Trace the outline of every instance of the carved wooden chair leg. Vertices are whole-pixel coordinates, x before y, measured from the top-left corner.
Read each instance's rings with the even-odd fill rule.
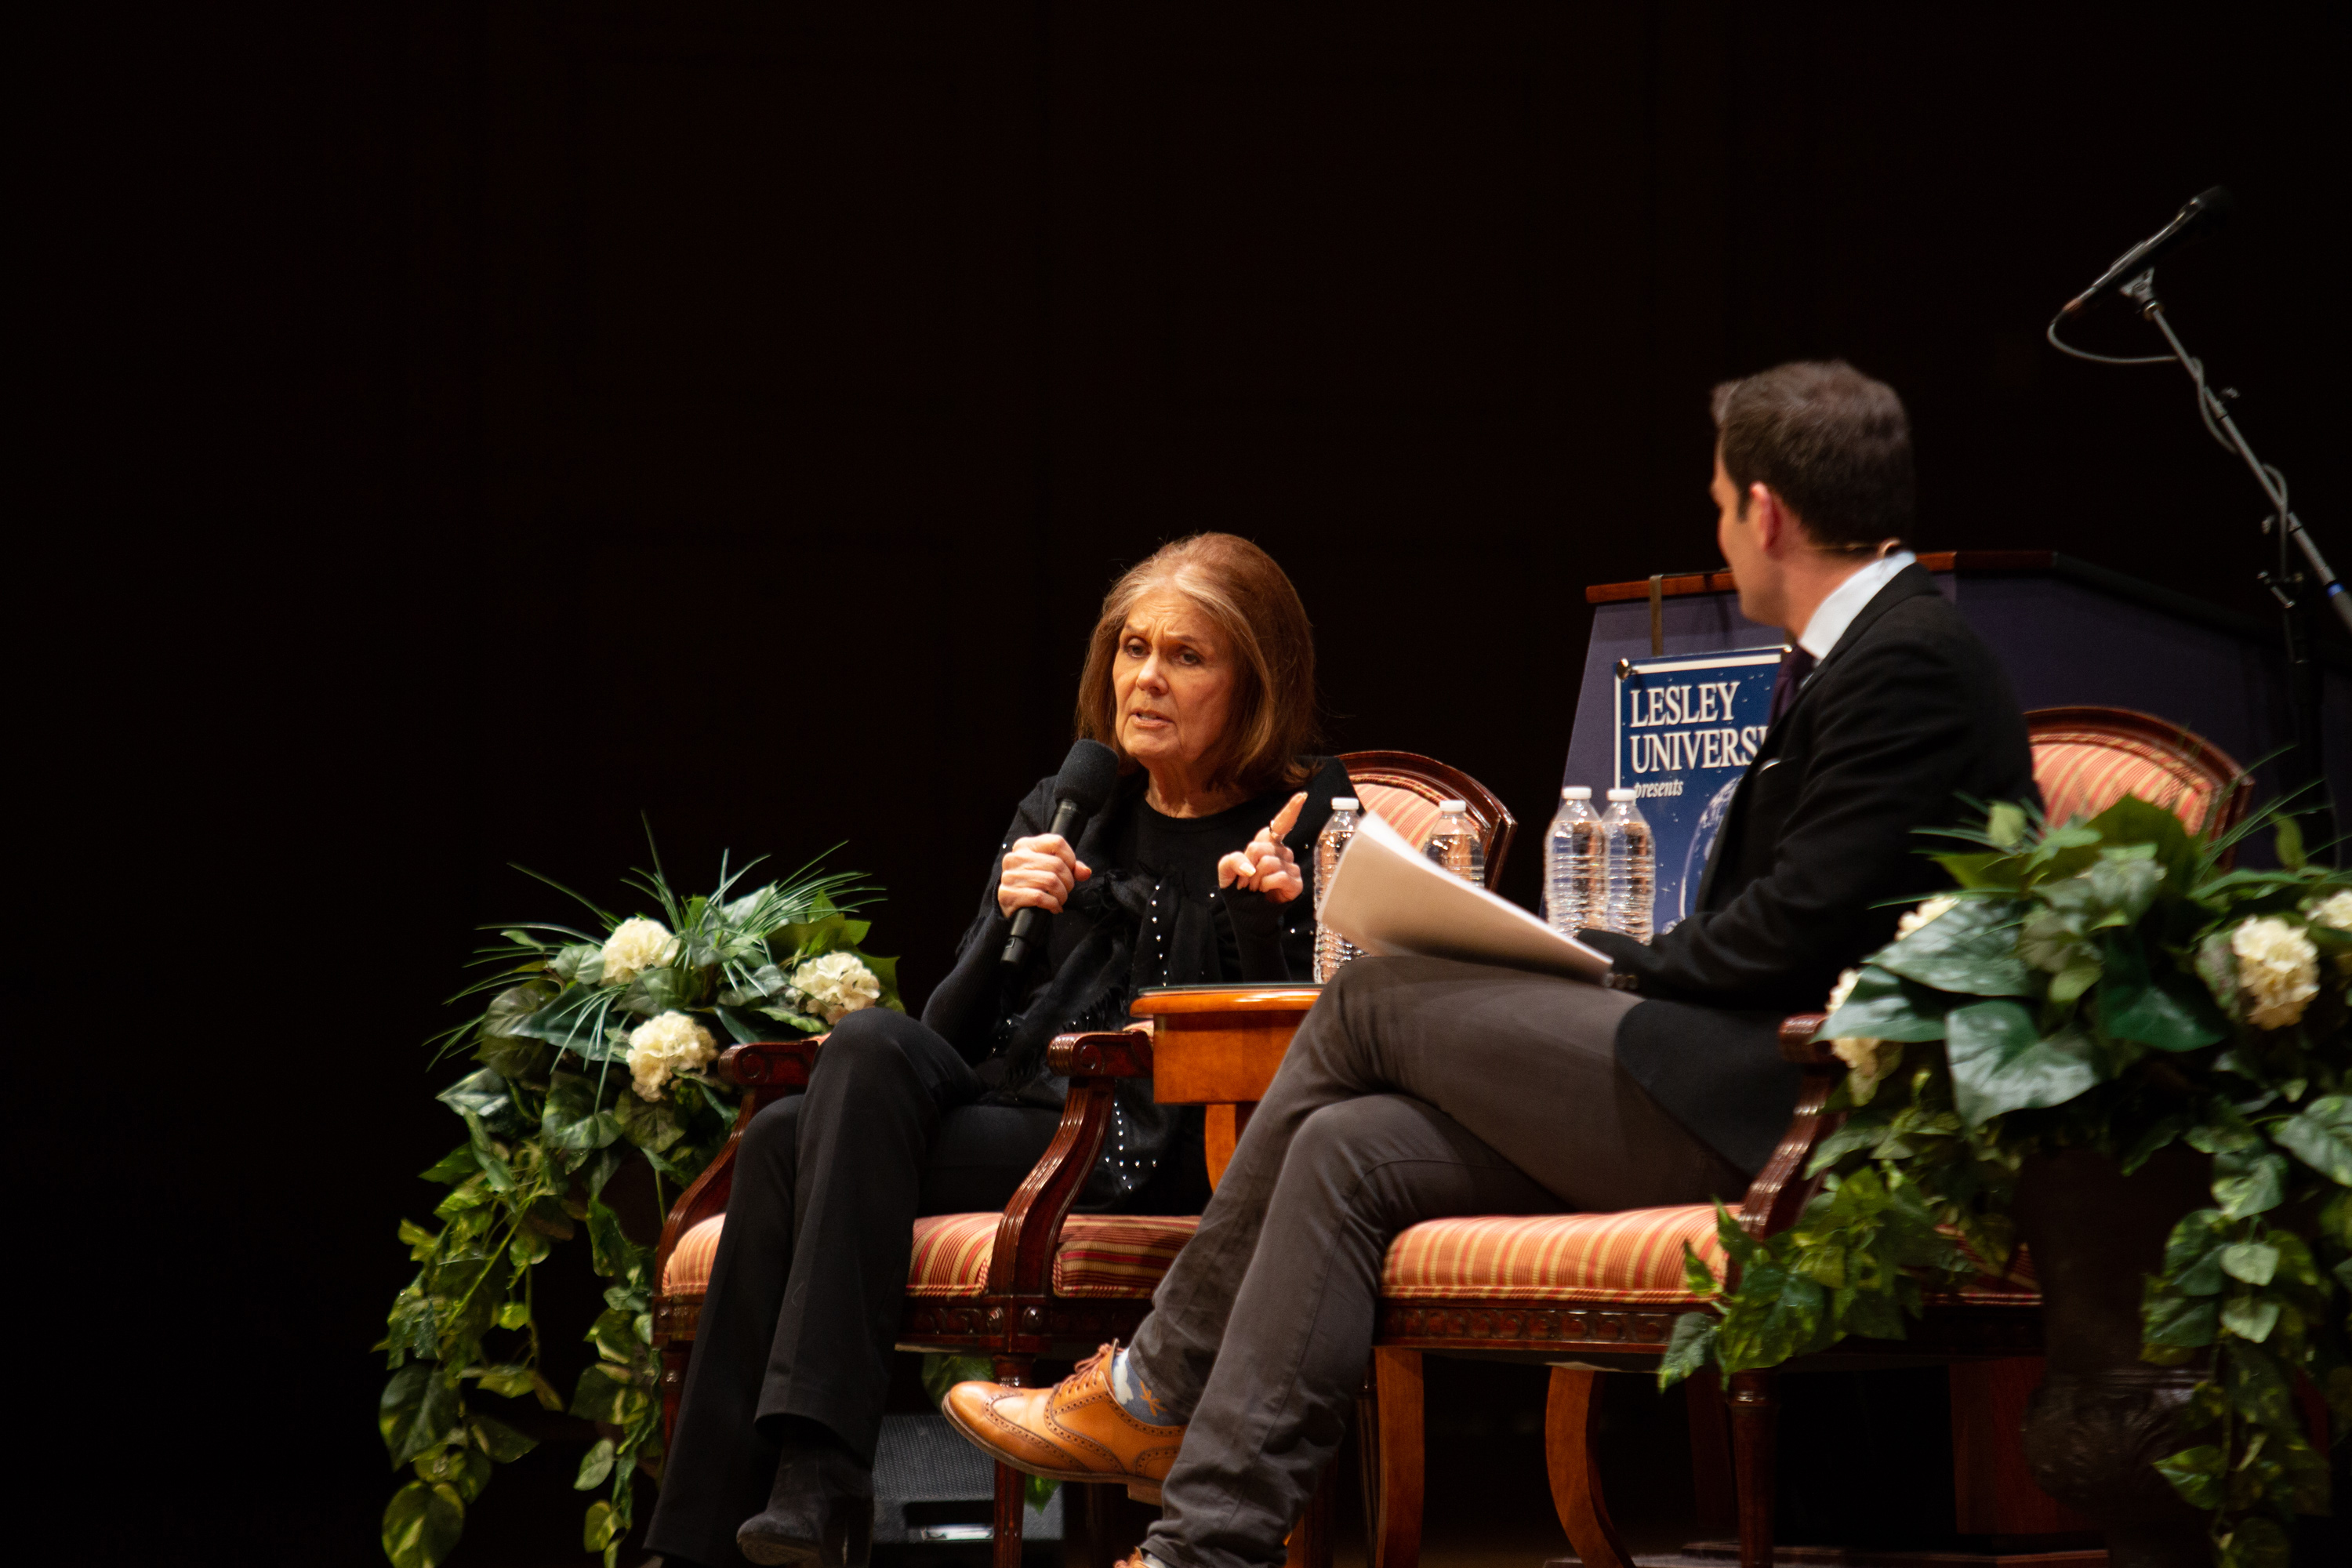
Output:
[[[1362,1428],[1368,1474],[1368,1554],[1372,1568],[1419,1568],[1425,1482],[1423,1354],[1418,1351],[1380,1348],[1373,1351],[1371,1374],[1373,1411]]]
[[[1087,1484],[1077,1489],[1085,1497],[1087,1542],[1086,1559],[1089,1568],[1112,1568],[1139,1544],[1139,1540],[1126,1540],[1127,1521],[1121,1517],[1126,1498],[1123,1487],[1115,1484]],[[1065,1518],[1066,1530],[1070,1511],[1066,1504]]]
[[[1738,1526],[1738,1496],[1732,1470],[1732,1447],[1720,1374],[1710,1367],[1685,1382],[1696,1505],[1700,1525],[1709,1537],[1732,1534]]]
[[[1570,1541],[1585,1568],[1632,1568],[1632,1561],[1608,1514],[1591,1437],[1599,1417],[1599,1372],[1556,1367],[1551,1373],[1546,1420],[1546,1458],[1554,1506]]]
[[[1336,1467],[1327,1466],[1297,1522],[1294,1525],[1286,1542],[1286,1568],[1330,1568],[1332,1558],[1332,1518]]]
[[[1022,1568],[1024,1521],[1027,1476],[1000,1462],[994,1466],[993,1527],[992,1568]],[[993,1381],[1012,1386],[1026,1386],[1034,1358],[1027,1355],[999,1355],[992,1358]]]
[[[1776,1388],[1771,1373],[1752,1371],[1733,1374],[1727,1398],[1733,1429],[1736,1481],[1738,1497],[1740,1568],[1771,1568],[1776,1479],[1775,1454]]]

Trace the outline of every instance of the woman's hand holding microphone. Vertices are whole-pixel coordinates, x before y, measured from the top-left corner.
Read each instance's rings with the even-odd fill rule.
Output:
[[[1047,834],[1017,839],[1003,858],[997,900],[1001,912],[1008,918],[1024,907],[1035,907],[1049,914],[1059,913],[1077,883],[1092,877],[1091,868],[1077,859],[1071,846],[1059,835]]]

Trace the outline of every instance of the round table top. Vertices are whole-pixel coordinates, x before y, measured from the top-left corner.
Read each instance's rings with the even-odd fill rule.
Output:
[[[1130,1012],[1139,1016],[1164,1017],[1192,1014],[1276,1013],[1305,1013],[1320,996],[1321,985],[1309,983],[1275,985],[1208,985],[1158,987],[1139,992],[1130,1004]]]

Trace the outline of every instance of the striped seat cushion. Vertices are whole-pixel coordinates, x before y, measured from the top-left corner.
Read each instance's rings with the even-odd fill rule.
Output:
[[[1052,1272],[1053,1289],[1059,1297],[1147,1299],[1198,1224],[1192,1216],[1073,1215],[1066,1221]],[[976,1213],[919,1218],[915,1223],[908,1287],[908,1296],[925,1299],[972,1298],[983,1293],[1000,1214]],[[721,1214],[693,1227],[679,1240],[664,1272],[663,1291],[673,1297],[699,1297],[706,1291],[725,1216]]]
[[[2063,731],[2035,737],[2032,763],[2049,821],[2054,825],[2095,816],[2128,794],[2173,811],[2193,833],[2203,826],[2216,794],[2211,781],[2199,769],[2146,742],[2126,736],[2101,734],[2085,731]]]
[[[1712,1205],[1699,1205],[1611,1213],[1441,1219],[1409,1227],[1392,1241],[1382,1268],[1381,1296],[1388,1300],[1559,1300],[1654,1305],[1695,1302],[1682,1272],[1685,1243],[1720,1278],[1725,1263]],[[1980,1275],[1954,1293],[1960,1300],[2027,1305],[2039,1298],[2030,1261],[2020,1248],[2005,1279]]]
[[[1725,1258],[1715,1233],[1716,1213],[1709,1205],[1685,1205],[1613,1213],[1451,1218],[1421,1223],[1400,1233],[1389,1248],[1382,1272],[1381,1297],[1393,1300],[1561,1300],[1650,1304],[1694,1300],[1684,1281],[1682,1259],[1685,1241],[1719,1274]]]

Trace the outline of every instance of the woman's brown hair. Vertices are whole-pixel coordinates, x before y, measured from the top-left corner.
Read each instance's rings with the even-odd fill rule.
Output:
[[[1111,747],[1126,770],[1136,765],[1118,740],[1113,671],[1128,615],[1137,601],[1152,589],[1171,586],[1199,605],[1230,644],[1240,664],[1231,725],[1213,784],[1254,794],[1277,781],[1297,785],[1310,775],[1300,756],[1316,737],[1315,672],[1311,626],[1294,585],[1272,557],[1250,541],[1227,533],[1206,531],[1169,543],[1123,574],[1106,595],[1079,686],[1076,720],[1079,734]]]

